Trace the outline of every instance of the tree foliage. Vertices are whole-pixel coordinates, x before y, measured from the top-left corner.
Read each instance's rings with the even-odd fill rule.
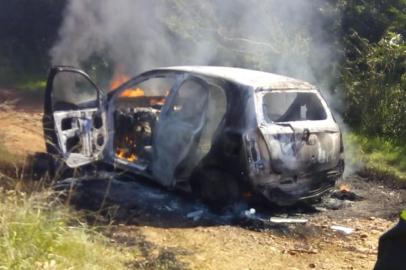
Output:
[[[343,78],[345,85],[346,101],[346,117],[354,126],[358,126],[365,132],[396,138],[406,138],[406,45],[404,40],[400,34],[390,32],[377,43],[372,44],[366,39],[359,37],[355,32],[351,38],[358,43],[357,50],[358,54],[353,61],[348,60],[343,71]]]
[[[48,52],[57,36],[62,19],[62,15],[66,0],[40,0],[36,1],[26,0],[13,0],[11,1],[1,1],[0,8],[0,81],[11,79],[10,77],[20,77],[25,73],[36,73],[45,74],[49,64]]]
[[[405,36],[406,33],[406,0],[341,0],[339,4],[342,14],[342,29],[344,37],[350,36],[353,32],[357,32],[359,36],[364,38],[373,43],[379,42],[386,34],[388,30],[397,32]]]
[[[406,0],[383,0],[379,1],[347,0],[343,6],[343,14],[342,29],[346,56],[342,66],[342,82],[346,101],[345,118],[352,126],[372,135],[378,135],[403,141],[406,139],[406,47],[405,43],[406,27]]]

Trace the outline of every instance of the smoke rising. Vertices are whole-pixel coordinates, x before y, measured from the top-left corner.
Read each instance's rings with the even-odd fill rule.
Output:
[[[174,65],[215,65],[234,66],[257,69],[291,76],[328,85],[334,75],[334,65],[339,59],[336,39],[331,34],[331,28],[339,18],[339,14],[326,14],[326,10],[319,8],[328,4],[320,0],[313,1],[293,0],[289,1],[275,0],[212,0],[208,1],[160,0],[153,1],[145,0],[70,0],[66,9],[64,21],[59,33],[60,39],[51,51],[52,63],[57,64],[80,66],[94,55],[101,56],[112,65],[121,65],[132,75],[150,68]]]

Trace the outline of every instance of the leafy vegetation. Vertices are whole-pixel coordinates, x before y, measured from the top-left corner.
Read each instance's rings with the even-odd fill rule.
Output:
[[[382,137],[368,137],[359,133],[349,133],[345,138],[352,147],[348,153],[348,158],[349,166],[356,166],[361,161],[367,170],[371,170],[381,175],[389,177],[396,181],[406,182],[406,145],[395,141],[392,141]]]
[[[376,44],[371,44],[366,40],[354,34],[353,39],[358,42],[358,55],[354,61],[348,61],[346,68],[343,72],[346,88],[346,96],[347,102],[346,117],[352,125],[360,127],[364,133],[373,134],[377,134],[390,138],[406,138],[406,45],[401,35],[390,32],[381,40]]]
[[[343,15],[342,30],[344,34],[343,40],[346,56],[342,66],[342,83],[346,101],[345,116],[346,121],[353,127],[370,136],[384,137],[388,140],[396,140],[404,143],[406,136],[406,46],[405,42],[406,16],[406,0],[367,1],[355,0],[343,1]]]

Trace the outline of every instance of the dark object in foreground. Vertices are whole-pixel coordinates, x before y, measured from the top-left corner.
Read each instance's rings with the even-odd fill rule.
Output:
[[[379,241],[378,254],[378,259],[374,269],[377,270],[402,270],[406,269],[406,209],[402,214],[399,223],[393,228],[381,236]]]
[[[355,192],[351,191],[343,190],[340,190],[333,192],[332,197],[341,200],[357,201],[361,201],[364,199],[363,197],[358,195]]]
[[[55,156],[54,168],[64,167],[75,170],[98,165],[144,177],[170,189],[180,189],[191,192],[214,205],[229,204],[242,198],[253,200],[264,200],[281,205],[290,205],[302,200],[318,197],[332,188],[344,170],[343,147],[341,132],[325,101],[315,86],[303,81],[268,73],[250,70],[224,67],[209,67],[197,66],[164,68],[148,71],[105,93],[81,70],[70,67],[56,67],[50,70],[45,96],[43,121],[48,153]]]

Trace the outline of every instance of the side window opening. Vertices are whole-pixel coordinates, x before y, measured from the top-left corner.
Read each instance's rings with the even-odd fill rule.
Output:
[[[68,72],[59,72],[55,77],[53,82],[52,103],[52,107],[53,111],[71,110],[84,108],[89,107],[97,107],[97,90],[85,77],[81,76],[76,73]]]
[[[159,115],[169,93],[175,83],[175,79],[171,77],[155,77],[146,80],[121,91],[115,101],[115,110],[114,115],[115,129],[114,144],[115,154],[117,158],[130,162],[142,164],[148,164],[152,155],[152,138],[155,127],[159,119]]]

